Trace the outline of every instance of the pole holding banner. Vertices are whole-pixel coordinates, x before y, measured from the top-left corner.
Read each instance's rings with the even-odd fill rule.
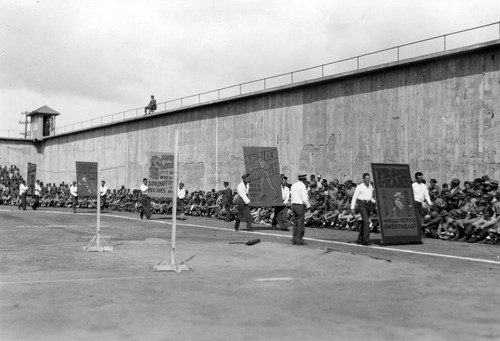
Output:
[[[97,200],[97,216],[96,233],[92,239],[86,247],[83,247],[83,250],[89,252],[98,252],[113,251],[113,247],[109,245],[101,235],[100,230],[100,187],[98,167],[98,163],[88,162],[76,162],[77,174],[77,179],[79,191],[80,193],[80,184],[85,184],[86,188],[82,188],[84,195],[88,193],[90,195],[94,193],[93,189],[91,185],[95,181]]]
[[[188,261],[184,261],[179,264],[178,265],[175,259],[176,237],[176,225],[177,203],[178,181],[178,142],[179,136],[177,129],[175,132],[174,152],[173,189],[172,198],[173,202],[172,213],[172,224],[171,241],[170,260],[168,264],[162,264],[163,257],[158,264],[154,266],[154,271],[167,271],[180,273],[181,271],[190,270],[186,263]]]

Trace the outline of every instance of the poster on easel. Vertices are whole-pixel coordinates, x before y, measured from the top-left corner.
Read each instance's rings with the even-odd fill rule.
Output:
[[[420,229],[418,228],[413,194],[411,177],[409,165],[405,164],[393,164],[371,163],[372,171],[375,188],[377,211],[381,228],[381,238],[382,244],[398,244],[421,243],[421,238]]]
[[[76,161],[77,185],[77,192],[79,197],[97,197],[98,179],[98,164],[95,162],[82,162]]]
[[[173,198],[174,196],[174,188],[173,184],[174,180],[174,153],[154,152],[150,152],[148,155],[147,176],[150,197]]]

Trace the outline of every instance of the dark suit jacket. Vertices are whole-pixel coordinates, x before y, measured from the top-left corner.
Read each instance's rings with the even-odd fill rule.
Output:
[[[233,201],[233,192],[231,188],[229,187],[227,187],[227,188],[223,190],[223,196],[221,202],[222,206],[231,205],[232,205]]]

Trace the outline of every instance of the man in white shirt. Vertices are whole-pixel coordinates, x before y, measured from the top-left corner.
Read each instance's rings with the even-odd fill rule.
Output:
[[[293,229],[292,244],[297,245],[306,245],[303,239],[305,232],[305,213],[306,209],[310,209],[311,205],[310,206],[306,185],[307,178],[306,174],[301,174],[297,177],[299,181],[293,184],[291,188],[290,192],[292,207],[292,211],[294,215],[295,219],[295,223]]]
[[[107,193],[108,189],[106,185],[104,180],[101,181],[100,191],[101,201],[100,205],[101,213],[107,205],[106,204]]]
[[[177,196],[177,212],[181,214],[180,215],[179,219],[184,220],[186,220],[185,213],[184,215],[185,202],[184,200],[186,196],[186,189],[184,188],[184,184],[185,183],[181,182],[179,184]]]
[[[141,205],[140,214],[140,219],[143,219],[143,215],[144,217],[145,215],[148,220],[151,218],[151,200],[149,196],[149,186],[147,185],[148,181],[146,177],[145,179],[144,177],[143,182],[140,187],[141,193],[140,201]]]
[[[253,231],[252,222],[251,210],[249,205],[250,201],[248,197],[250,178],[251,174],[247,173],[247,174],[242,175],[242,180],[237,188],[237,196],[234,201],[237,205],[237,215],[234,227],[235,231],[239,231],[240,221],[245,221],[247,226],[247,231]]]
[[[274,206],[274,217],[272,223],[272,228],[275,229],[278,225],[281,230],[285,231],[289,231],[287,218],[286,214],[287,210],[287,205],[290,198],[290,191],[287,184],[287,177],[283,175],[281,179],[281,188],[282,198],[284,206]]]
[[[26,200],[28,187],[26,185],[26,181],[24,180],[23,179],[19,186],[19,199],[18,208],[21,209],[26,210]]]
[[[369,227],[370,223],[369,216],[372,209],[372,204],[375,203],[374,194],[374,189],[370,182],[370,175],[367,173],[363,173],[363,183],[359,184],[355,189],[351,202],[351,213],[353,213],[357,203],[357,208],[361,215],[362,219],[362,224],[359,231],[357,242],[359,244],[367,246],[371,245],[370,238],[370,229]]]
[[[39,207],[39,203],[41,192],[40,180],[36,180],[36,182],[34,188],[34,196],[35,200],[32,206],[32,209],[35,210]]]
[[[72,185],[70,187],[70,194],[71,196],[73,213],[76,213],[76,207],[78,203],[78,195],[77,190],[78,192],[77,185],[77,181],[73,181]]]
[[[423,232],[426,228],[422,229],[422,222],[424,214],[423,207],[424,200],[429,206],[433,206],[430,198],[428,189],[423,182],[423,173],[419,172],[415,172],[415,182],[412,183],[412,187],[414,198],[416,213],[417,225],[419,229]]]

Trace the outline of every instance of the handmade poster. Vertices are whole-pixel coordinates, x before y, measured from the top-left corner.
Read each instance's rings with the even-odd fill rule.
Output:
[[[28,189],[26,194],[30,196],[34,195],[34,189],[36,181],[36,175],[37,165],[33,163],[28,163],[27,174],[27,185]]]
[[[246,172],[251,174],[250,181],[249,192],[250,206],[266,207],[277,206],[283,206],[281,191],[281,184],[279,160],[277,147],[243,147],[243,151],[245,167]]]
[[[409,165],[405,164],[391,164],[371,163],[377,204],[377,211],[381,228],[381,238],[383,244],[396,244],[421,243],[421,238],[420,229],[418,228]]]
[[[150,152],[147,168],[147,175],[149,190],[149,196],[153,197],[174,198],[174,193],[173,181],[174,179],[174,153],[154,152]]]
[[[77,193],[79,197],[97,197],[98,189],[98,163],[94,162],[80,162],[76,161],[77,185]]]

